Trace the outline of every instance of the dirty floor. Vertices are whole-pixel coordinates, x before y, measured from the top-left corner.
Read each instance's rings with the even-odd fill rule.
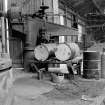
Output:
[[[78,77],[75,77],[74,80],[65,81],[57,84],[52,82],[47,79],[39,80],[37,80],[37,75],[32,73],[26,73],[21,70],[16,70],[14,69],[13,73],[14,81],[13,86],[9,92],[8,95],[4,95],[4,97],[3,98],[0,93],[0,97],[0,105],[95,105],[94,102],[94,100],[102,94],[104,93],[105,81],[104,79],[96,80],[89,80]],[[4,101],[7,99],[9,101]]]

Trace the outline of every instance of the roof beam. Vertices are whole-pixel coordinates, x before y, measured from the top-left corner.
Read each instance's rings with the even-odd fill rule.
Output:
[[[86,26],[86,28],[102,28],[103,26],[103,24],[99,25],[94,25]]]
[[[96,2],[97,1],[93,0],[92,1],[101,14],[103,14],[99,6]]]

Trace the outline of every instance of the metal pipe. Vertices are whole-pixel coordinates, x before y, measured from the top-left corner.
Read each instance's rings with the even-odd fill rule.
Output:
[[[6,34],[5,40],[6,39],[6,45],[5,46],[6,47],[6,51],[9,54],[9,30],[8,30],[8,19],[7,18],[5,19],[5,34]],[[8,0],[3,0],[3,6],[5,7],[3,8],[5,13],[7,13],[8,10]],[[6,46],[7,46],[7,47]]]
[[[6,52],[5,43],[5,21],[4,17],[1,17],[2,30],[2,52],[6,53],[4,52]]]

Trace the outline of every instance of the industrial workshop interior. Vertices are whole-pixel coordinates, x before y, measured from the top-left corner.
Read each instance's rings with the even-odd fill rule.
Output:
[[[0,105],[105,105],[105,0],[0,0]]]

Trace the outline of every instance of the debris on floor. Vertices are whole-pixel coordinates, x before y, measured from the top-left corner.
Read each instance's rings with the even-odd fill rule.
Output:
[[[83,96],[88,96],[88,100],[90,98],[94,98],[102,94],[103,91],[105,87],[105,80],[91,80],[83,79],[77,78],[79,79],[75,79],[70,81],[66,83],[62,83],[58,85],[57,84],[53,90],[49,92],[44,94],[46,97],[55,99],[64,100],[70,100],[81,99],[81,96],[83,99]]]
[[[23,76],[19,76],[14,82],[12,91],[13,93],[13,99],[11,99],[11,101],[12,105],[48,105],[101,105],[101,104],[97,104],[95,103],[99,103],[97,100],[99,100],[98,98],[101,98],[101,94],[105,93],[105,79],[94,80],[90,79],[84,79],[80,77],[76,76],[75,77],[74,79],[66,80],[65,80],[62,82],[58,83],[54,83],[48,79],[40,80],[38,80],[34,77],[33,79],[33,75],[29,75],[24,74],[24,77],[22,73],[18,74]],[[100,99],[100,102],[101,103],[105,98],[103,95],[102,98],[103,99]],[[0,98],[0,105],[1,105],[2,101]],[[11,105],[10,103],[9,105]]]

